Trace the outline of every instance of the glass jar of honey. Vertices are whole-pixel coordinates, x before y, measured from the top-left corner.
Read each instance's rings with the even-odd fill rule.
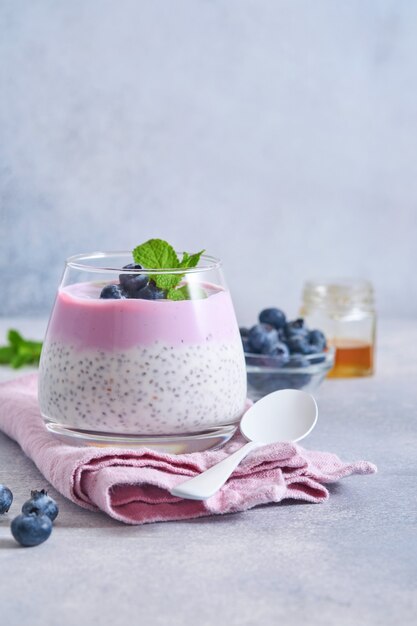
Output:
[[[303,293],[303,301],[300,313],[305,319],[307,325],[311,328],[317,328],[325,332],[329,345],[335,346],[335,365],[328,377],[344,377],[367,376],[374,373],[374,355],[376,324],[376,313],[374,307],[373,287],[369,281],[353,279],[341,279],[333,281],[307,281],[304,286]]]

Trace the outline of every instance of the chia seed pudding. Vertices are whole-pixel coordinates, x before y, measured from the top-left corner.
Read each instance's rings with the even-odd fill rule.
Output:
[[[104,300],[99,298],[101,283],[79,283],[59,289],[42,352],[39,377],[39,401],[42,415],[47,422],[54,422],[66,428],[117,434],[162,435],[197,433],[217,426],[237,423],[243,411],[246,397],[246,371],[242,347],[233,307],[228,291],[220,287],[205,285],[208,298],[182,301],[129,299],[119,300]]]

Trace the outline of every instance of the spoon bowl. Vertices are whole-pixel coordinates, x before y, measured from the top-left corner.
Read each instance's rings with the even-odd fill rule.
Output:
[[[317,422],[318,412],[317,404],[311,395],[298,390],[286,389],[273,392],[265,396],[253,405],[244,415],[240,424],[240,430],[244,437],[250,441],[266,444],[282,441],[297,442],[307,436],[312,430]]]
[[[318,414],[317,404],[311,395],[299,390],[287,389],[273,392],[264,397],[256,403],[246,412],[241,421],[240,428],[242,435],[249,441],[244,446],[204,472],[178,485],[171,490],[172,495],[188,499],[201,500],[207,499],[216,493],[223,485],[243,458],[249,453],[262,445],[287,441],[296,442],[307,436],[312,430],[317,422]]]

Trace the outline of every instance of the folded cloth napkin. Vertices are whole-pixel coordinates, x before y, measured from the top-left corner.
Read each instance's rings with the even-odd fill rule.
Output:
[[[334,453],[308,451],[292,443],[280,443],[265,446],[254,451],[242,462],[221,490],[206,501],[186,500],[170,495],[169,489],[208,468],[243,445],[243,439],[239,434],[219,450],[176,455],[154,451],[147,448],[129,449],[94,447],[77,447],[61,442],[46,430],[38,408],[37,395],[37,374],[32,374],[0,385],[0,429],[17,442],[23,450],[34,462],[45,477],[59,492],[84,508],[103,511],[116,519],[129,524],[196,518],[202,516],[242,511],[258,505],[292,499],[316,503],[326,500],[330,495],[324,485],[352,474],[368,474],[376,472],[376,466],[367,462],[344,463]]]

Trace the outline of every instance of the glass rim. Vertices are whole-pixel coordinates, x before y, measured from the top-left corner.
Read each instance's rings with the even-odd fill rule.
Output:
[[[65,261],[66,267],[96,273],[105,273],[107,272],[120,274],[120,272],[134,274],[146,274],[150,275],[161,274],[188,274],[205,272],[220,268],[222,264],[221,260],[211,255],[202,254],[200,259],[207,263],[203,266],[198,266],[191,268],[157,268],[127,269],[122,267],[98,266],[90,265],[81,261],[95,260],[116,257],[132,255],[131,251],[96,251],[88,253],[82,253],[70,256]],[[176,251],[180,256],[185,253]],[[132,256],[132,263],[134,262]]]
[[[277,373],[281,374],[306,373],[314,373],[334,367],[336,349],[334,345],[329,345],[327,349],[318,353],[306,355],[302,355],[309,363],[303,367],[291,366],[291,354],[290,360],[285,366],[280,363],[280,358],[264,354],[244,352],[245,360],[248,356],[246,363],[247,368],[255,368],[256,371],[250,373]],[[257,360],[262,361],[262,359],[268,359],[268,365],[264,365]],[[318,363],[311,362],[318,358],[325,358]]]

